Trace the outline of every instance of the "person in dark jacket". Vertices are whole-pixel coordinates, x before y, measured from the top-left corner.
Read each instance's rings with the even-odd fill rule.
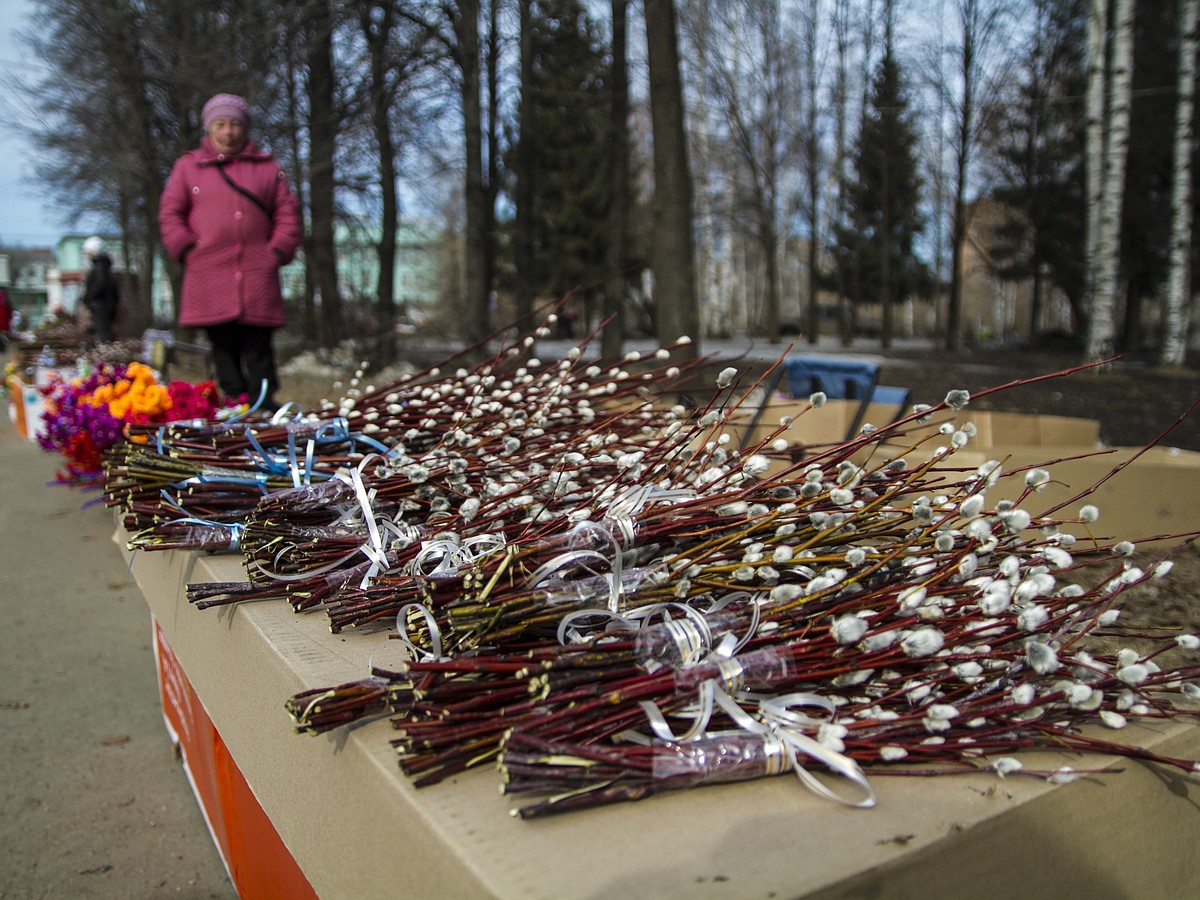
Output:
[[[12,327],[13,311],[8,299],[7,293],[0,287],[0,349],[7,349],[9,342],[8,335]]]
[[[112,259],[107,253],[101,237],[93,236],[86,239],[83,244],[83,251],[91,266],[86,277],[82,302],[90,314],[91,322],[89,329],[98,343],[108,343],[115,340],[114,324],[120,297],[119,285],[112,272]]]
[[[163,247],[184,269],[179,318],[180,326],[205,328],[212,346],[219,384],[226,397],[246,396],[255,402],[266,382],[265,409],[273,409],[278,381],[273,345],[273,331],[286,323],[278,269],[292,259],[303,236],[299,206],[277,161],[247,138],[251,121],[248,103],[239,96],[221,93],[210,98],[201,111],[205,135],[199,148],[185,152],[176,162],[161,197],[159,219]]]

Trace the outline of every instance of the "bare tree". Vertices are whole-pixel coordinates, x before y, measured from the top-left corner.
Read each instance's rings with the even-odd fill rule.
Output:
[[[488,194],[484,176],[481,65],[479,26],[480,9],[478,0],[460,0],[451,11],[454,41],[451,52],[458,70],[463,126],[465,174],[466,237],[465,244],[465,299],[467,319],[465,332],[470,339],[481,340],[490,333],[489,281],[490,261]]]
[[[339,123],[334,101],[335,79],[333,60],[333,11],[328,0],[311,0],[304,9],[304,29],[308,108],[310,233],[306,247],[308,264],[313,270],[315,285],[320,297],[320,316],[324,338],[334,344],[347,331],[342,318],[342,304],[337,276],[334,231],[336,137]]]
[[[416,75],[432,62],[429,50],[431,34],[427,26],[419,25],[404,29],[391,0],[361,4],[358,10],[358,25],[365,42],[368,56],[366,95],[371,127],[377,151],[377,181],[380,199],[380,235],[377,247],[379,266],[378,289],[375,304],[379,341],[376,351],[382,360],[390,360],[398,311],[395,296],[395,261],[400,208],[398,193],[398,155],[395,118],[404,110],[403,94]]]
[[[676,12],[673,0],[645,0],[644,12],[648,61],[655,183],[655,240],[652,247],[658,338],[666,344],[686,335],[693,341],[679,352],[679,356],[694,357],[699,354],[699,313],[695,288],[695,269],[692,232],[692,191],[687,143],[685,137],[683,91],[680,67]]]
[[[302,210],[309,208],[306,172],[307,160],[303,137],[304,133],[303,125],[306,107],[303,84],[304,75],[297,48],[302,44],[300,24],[285,18],[279,24],[276,39],[280,48],[280,63],[276,89],[280,97],[278,115],[285,124],[282,129],[284,136],[281,164],[288,173]],[[306,340],[315,342],[319,330],[315,273],[312,266],[305,265],[301,331]],[[307,231],[302,243],[306,260],[309,253],[309,239]]]
[[[782,236],[792,194],[784,180],[796,171],[802,145],[799,133],[799,87],[794,78],[797,54],[784,23],[779,0],[748,0],[737,5],[696,3],[688,7],[688,34],[698,50],[696,58],[704,94],[719,110],[731,156],[726,178],[734,186],[736,227],[756,241],[761,249],[764,271],[764,301],[759,324],[769,340],[778,341],[780,334]]]
[[[834,136],[832,157],[829,170],[829,178],[835,198],[828,206],[829,213],[826,225],[827,233],[831,233],[834,226],[845,220],[848,210],[846,193],[848,154],[848,120],[851,113],[851,17],[850,0],[835,0],[831,13],[831,25],[835,49],[836,65],[829,96],[834,122]],[[835,292],[837,297],[839,329],[848,316],[842,314],[848,291],[843,279],[844,266],[834,266]],[[843,339],[848,339],[848,335],[843,334]]]
[[[500,136],[500,69],[501,49],[500,16],[502,0],[487,0],[484,45],[485,96],[487,101],[485,146],[486,150],[483,180],[482,228],[484,240],[479,278],[482,291],[481,307],[485,315],[482,321],[488,331],[491,327],[491,292],[496,278],[496,205],[500,190],[502,150]]]
[[[993,93],[1005,75],[997,63],[1008,12],[1006,3],[986,0],[957,0],[961,43],[958,49],[958,93],[951,105],[955,118],[953,214],[951,229],[951,265],[946,327],[946,347],[956,350],[961,341],[963,254],[968,226],[968,196],[969,178],[974,153],[980,134],[985,130]]]
[[[534,269],[534,210],[537,138],[536,133],[533,23],[532,14],[532,0],[518,0],[519,36],[519,73],[520,87],[519,130],[515,151],[514,176],[515,226],[512,252],[514,265],[516,310],[519,319],[531,314],[534,306],[537,278]]]
[[[823,176],[823,156],[821,142],[820,113],[821,70],[819,58],[820,4],[814,4],[800,12],[800,41],[801,59],[804,75],[804,88],[801,98],[803,129],[798,139],[805,177],[804,209],[809,225],[806,272],[807,314],[807,333],[809,343],[816,344],[819,336],[820,318],[818,290],[819,282],[819,251],[821,243],[821,208]]]
[[[948,245],[947,224],[954,218],[947,213],[949,202],[949,171],[946,163],[947,149],[946,121],[949,104],[945,86],[949,80],[946,63],[945,0],[936,0],[937,37],[926,77],[929,83],[934,86],[932,108],[932,136],[926,146],[926,180],[930,190],[932,265],[935,288],[933,332],[935,340],[945,341],[945,307],[943,286],[945,282],[946,250]]]
[[[630,194],[629,171],[627,42],[627,14],[628,0],[611,0],[612,59],[609,193],[610,199],[608,226],[607,266],[608,274],[604,296],[604,316],[611,321],[603,330],[601,351],[607,358],[615,358],[621,353],[625,330],[625,301],[627,281]]]
[[[464,248],[461,308],[462,332],[470,341],[481,341],[491,333],[491,311],[490,296],[494,249],[493,239],[495,185],[489,185],[488,176],[492,161],[485,170],[484,73],[484,56],[480,31],[481,6],[479,0],[445,0],[435,5],[417,2],[405,3],[400,9],[401,15],[428,28],[442,46],[445,59],[450,62],[448,77],[457,94],[461,119],[462,152],[459,158],[463,169],[462,181],[465,216],[463,220]],[[493,99],[496,92],[494,74],[488,77]],[[498,155],[498,147],[488,146],[488,156]],[[494,4],[489,10],[489,23],[495,23]],[[495,25],[489,26],[489,35],[495,35]],[[494,138],[496,132],[493,125],[488,132]],[[495,112],[494,98],[488,108]]]
[[[881,343],[884,348],[890,347],[894,332],[894,304],[891,240],[894,231],[893,220],[894,210],[892,200],[894,175],[892,170],[893,156],[891,152],[885,152],[879,156],[881,164],[881,195],[883,199],[881,206],[882,217],[879,223],[881,233],[884,237],[885,250],[879,255],[880,269],[880,301],[882,306]],[[883,60],[880,71],[895,70],[895,0],[884,0],[884,20]]]
[[[1198,19],[1200,0],[1181,0],[1179,14],[1179,33],[1180,37],[1175,124],[1174,167],[1172,186],[1172,230],[1163,340],[1160,350],[1160,363],[1169,366],[1182,366],[1185,361],[1190,315],[1190,274],[1192,251],[1192,153],[1194,130],[1194,104]]]

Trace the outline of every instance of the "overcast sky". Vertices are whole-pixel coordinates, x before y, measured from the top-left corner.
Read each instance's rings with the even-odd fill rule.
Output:
[[[20,122],[27,115],[20,96],[10,84],[11,77],[27,73],[36,62],[27,50],[16,42],[14,31],[28,28],[28,16],[35,0],[0,0],[0,138],[0,242],[52,247],[66,230],[60,213],[51,202],[42,200],[43,192],[32,181],[31,148],[20,134]]]

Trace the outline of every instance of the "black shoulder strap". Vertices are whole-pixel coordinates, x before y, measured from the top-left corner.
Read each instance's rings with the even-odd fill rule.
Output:
[[[223,165],[218,165],[217,169],[227,184],[237,192],[251,201],[267,216],[269,220],[273,219],[272,212],[259,197],[235,182],[228,173]]]

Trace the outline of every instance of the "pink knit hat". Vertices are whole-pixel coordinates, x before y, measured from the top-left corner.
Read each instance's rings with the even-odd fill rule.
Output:
[[[250,112],[248,104],[241,96],[225,93],[219,93],[210,98],[205,104],[202,111],[202,128],[207,132],[212,121],[219,117],[226,117],[238,120],[246,127],[250,127]]]

